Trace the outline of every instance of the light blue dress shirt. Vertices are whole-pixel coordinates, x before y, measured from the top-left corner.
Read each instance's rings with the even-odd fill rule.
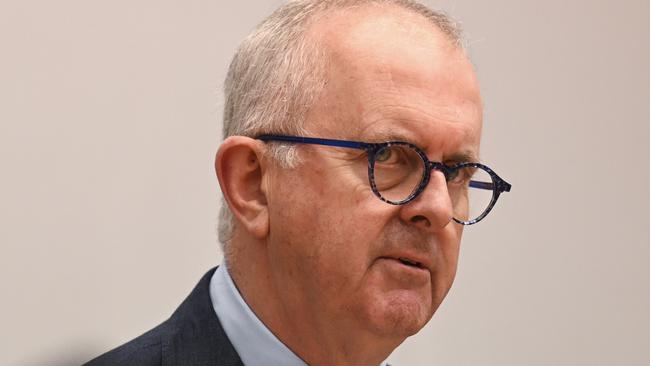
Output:
[[[209,292],[213,307],[227,336],[243,362],[247,366],[307,366],[307,364],[295,354],[272,333],[253,312],[241,296],[228,272],[225,260],[217,269],[211,278]],[[379,366],[387,366],[385,361]]]

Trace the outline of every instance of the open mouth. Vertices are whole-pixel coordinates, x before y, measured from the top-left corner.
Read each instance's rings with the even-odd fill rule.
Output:
[[[411,260],[406,258],[401,257],[397,259],[402,263],[402,264],[413,267],[418,268],[423,268],[421,263],[416,261]]]

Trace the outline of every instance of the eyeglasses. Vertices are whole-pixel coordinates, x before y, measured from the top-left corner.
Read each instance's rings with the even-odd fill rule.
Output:
[[[354,141],[278,135],[263,135],[256,138],[266,142],[271,141],[320,145],[365,150],[368,161],[368,177],[371,189],[380,200],[393,205],[404,205],[415,199],[427,186],[433,169],[443,173],[446,181],[448,193],[453,207],[453,220],[462,225],[472,225],[483,219],[493,208],[501,193],[511,191],[511,186],[488,167],[480,163],[466,162],[450,165],[439,162],[431,162],[422,149],[410,143],[401,141],[392,141],[380,143],[370,143]]]

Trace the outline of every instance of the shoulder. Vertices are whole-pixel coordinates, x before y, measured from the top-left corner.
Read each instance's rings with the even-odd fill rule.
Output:
[[[180,322],[172,318],[153,329],[126,343],[88,362],[83,366],[151,366],[174,365],[224,365],[242,366],[241,362],[226,336],[221,333],[221,329],[204,329],[188,322]]]
[[[88,362],[84,366],[136,366],[171,365],[198,366],[211,365],[232,365],[243,366],[239,357],[226,335],[212,306],[209,294],[209,286],[210,280],[215,268],[205,274],[191,293],[169,319],[160,325],[127,343],[116,348]]]
[[[84,366],[114,366],[147,366],[162,365],[163,344],[163,340],[172,333],[170,330],[171,326],[168,321],[130,341],[84,364]]]

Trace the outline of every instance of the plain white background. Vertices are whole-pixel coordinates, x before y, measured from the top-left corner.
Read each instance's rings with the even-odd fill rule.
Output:
[[[100,1],[78,0],[1,2],[0,8],[0,365],[77,365],[145,331],[167,318],[205,272],[220,261],[215,232],[219,192],[212,165],[219,138],[223,77],[236,46],[281,1],[128,0]],[[426,3],[447,10],[464,24],[486,103],[483,159],[513,185],[513,191],[503,197],[487,220],[466,230],[458,276],[452,292],[428,326],[397,349],[390,359],[396,365],[650,365],[650,237],[647,220],[650,216],[649,126],[650,74],[650,3],[645,0],[494,1],[446,0]]]

